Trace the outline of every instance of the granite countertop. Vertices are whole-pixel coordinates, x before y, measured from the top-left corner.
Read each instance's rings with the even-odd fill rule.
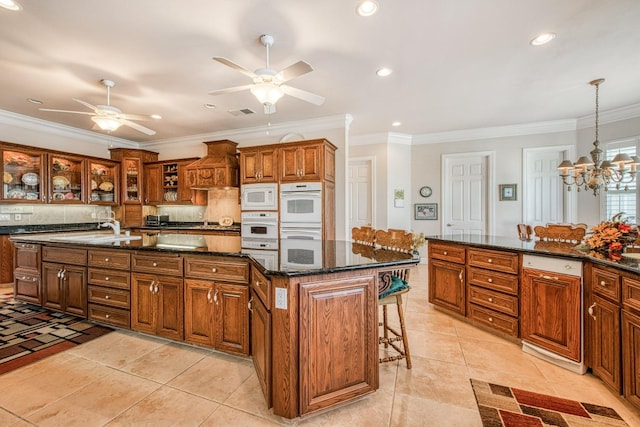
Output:
[[[90,223],[81,223],[59,224],[44,224],[0,226],[0,235],[7,235],[29,233],[49,233],[57,231],[77,231],[94,230],[98,229],[98,222],[92,222]]]
[[[128,227],[131,228],[142,229],[146,230],[150,229],[167,230],[206,230],[223,231],[240,232],[241,228],[240,223],[234,223],[229,226],[220,225],[218,222],[210,222],[206,223],[200,222],[169,222],[165,225],[157,226],[146,225],[137,227]]]
[[[11,240],[23,243],[34,243],[92,248],[121,249],[186,254],[250,257],[241,247],[241,236],[147,233],[130,233],[135,240],[123,240],[115,242],[105,242],[82,240],[72,242],[60,240],[61,236],[66,237],[76,234],[81,236],[85,233],[20,234],[11,236]],[[321,261],[309,267],[287,264],[285,254],[276,253],[280,263],[275,269],[268,269],[257,260],[252,258],[257,264],[262,266],[264,273],[269,275],[296,276],[331,273],[335,272],[388,266],[417,264],[420,258],[400,252],[373,248],[345,241],[315,241],[288,239],[286,243],[287,250],[314,251],[314,258]],[[107,231],[98,234],[106,236],[113,235]],[[284,247],[279,243],[278,247]]]
[[[480,235],[435,235],[431,236],[425,236],[426,240],[443,242],[464,244],[469,246],[487,249],[500,249],[511,250],[534,255],[539,255],[583,259],[597,263],[623,269],[635,273],[640,273],[640,260],[626,257],[619,260],[604,259],[590,255],[588,249],[585,249],[578,245],[570,243],[533,240],[522,240],[515,238],[502,236]]]

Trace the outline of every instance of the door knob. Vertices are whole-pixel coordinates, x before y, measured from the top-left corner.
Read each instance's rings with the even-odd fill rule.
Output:
[[[447,223],[446,226],[449,227],[453,226],[453,224],[449,223]]]

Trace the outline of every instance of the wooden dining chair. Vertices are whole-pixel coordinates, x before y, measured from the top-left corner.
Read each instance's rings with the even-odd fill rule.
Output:
[[[383,318],[379,324],[382,328],[382,334],[379,338],[379,344],[383,344],[385,349],[392,348],[396,353],[379,359],[379,363],[393,362],[397,360],[406,359],[407,369],[411,369],[412,365],[403,309],[403,295],[408,293],[410,289],[409,282],[410,268],[395,268],[380,273],[379,282],[379,294],[378,305],[382,306]],[[378,251],[380,256],[375,259],[382,258],[385,251],[397,251],[412,254],[413,250],[413,233],[409,233],[403,230],[389,229],[388,231],[377,230],[375,234],[376,245],[380,247]],[[400,330],[389,326],[387,306],[395,303],[400,325]],[[402,347],[398,343],[402,341]]]
[[[571,243],[577,244],[581,242],[586,232],[586,224],[548,224],[545,226],[538,226],[534,227],[535,234],[540,240],[547,241],[551,241]]]
[[[375,242],[376,230],[369,226],[364,226],[360,227],[356,227],[352,228],[352,240],[353,242],[369,246],[375,246]]]
[[[532,229],[530,225],[526,224],[517,224],[517,229],[518,235],[520,240],[527,240],[527,241],[531,239]]]

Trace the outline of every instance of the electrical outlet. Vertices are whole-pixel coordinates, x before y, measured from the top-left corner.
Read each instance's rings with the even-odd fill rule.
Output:
[[[11,215],[9,214],[0,214],[0,221],[10,221],[11,219]]]
[[[287,309],[287,289],[285,288],[280,288],[276,287],[275,292],[275,308],[282,309]]]
[[[21,220],[21,215],[20,213],[16,213],[15,215],[14,213],[14,220],[19,221]]]
[[[91,214],[91,218],[94,219],[98,218],[97,217],[97,213],[96,212],[92,212]]]

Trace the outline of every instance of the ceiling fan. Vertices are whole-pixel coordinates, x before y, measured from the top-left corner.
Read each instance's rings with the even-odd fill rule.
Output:
[[[87,102],[74,98],[71,99],[94,111],[92,112],[77,111],[39,108],[43,111],[58,112],[89,115],[92,116],[91,119],[95,124],[94,129],[101,129],[109,132],[117,130],[121,125],[125,125],[148,135],[156,135],[155,131],[131,121],[132,120],[149,120],[149,117],[140,115],[125,114],[119,109],[110,105],[110,89],[115,86],[115,82],[102,78],[101,82],[107,89],[107,104],[95,106]]]
[[[264,105],[264,114],[271,114],[276,112],[275,103],[285,94],[286,94],[316,105],[322,105],[325,99],[324,97],[299,89],[283,84],[288,81],[310,72],[314,69],[307,63],[303,61],[299,61],[279,71],[270,67],[269,58],[270,48],[274,42],[274,38],[270,35],[265,34],[260,37],[260,42],[266,47],[266,66],[263,68],[259,68],[252,72],[245,68],[223,57],[214,57],[213,59],[238,71],[253,79],[253,83],[245,85],[216,90],[209,92],[210,95],[220,95],[249,89],[254,96]]]

